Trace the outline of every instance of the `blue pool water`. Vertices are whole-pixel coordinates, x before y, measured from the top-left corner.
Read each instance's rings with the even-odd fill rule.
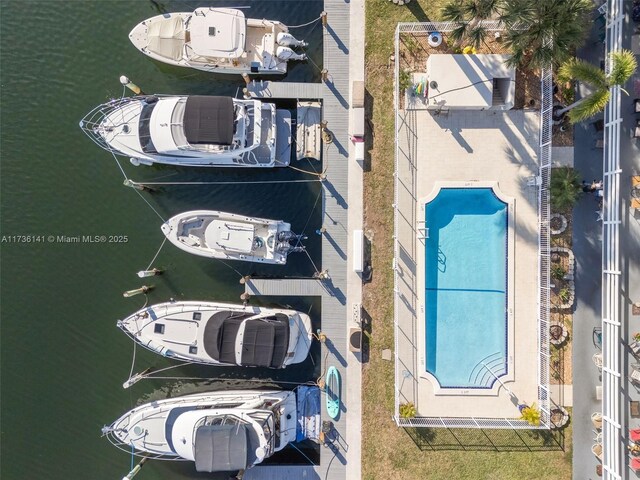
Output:
[[[507,373],[507,229],[508,215],[507,204],[498,199],[490,188],[444,188],[425,208],[425,217],[428,234],[426,241],[425,319],[426,323],[426,370],[436,377],[442,388],[491,388],[495,380],[489,369],[498,377]]]

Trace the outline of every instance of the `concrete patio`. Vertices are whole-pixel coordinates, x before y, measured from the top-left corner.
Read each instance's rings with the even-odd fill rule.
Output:
[[[414,402],[420,416],[437,417],[517,418],[521,415],[503,386],[494,396],[474,394],[473,389],[460,396],[435,395],[432,383],[423,377],[424,359],[421,322],[425,321],[418,271],[424,269],[419,260],[418,249],[425,246],[417,239],[416,216],[419,199],[431,192],[436,182],[497,182],[501,191],[515,200],[515,273],[511,283],[516,295],[513,316],[515,321],[514,354],[510,367],[515,374],[514,381],[505,383],[519,400],[530,404],[538,399],[537,355],[538,341],[537,323],[538,275],[538,241],[537,186],[529,186],[529,180],[538,174],[539,113],[533,110],[487,111],[450,111],[447,115],[421,110],[405,110],[400,112],[397,204],[399,219],[398,237],[400,252],[395,264],[399,272],[398,339],[397,360],[403,372],[403,380],[400,385],[400,402]]]

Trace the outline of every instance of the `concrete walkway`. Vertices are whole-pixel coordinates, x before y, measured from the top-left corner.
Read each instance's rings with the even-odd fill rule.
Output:
[[[595,435],[590,417],[592,413],[601,411],[601,402],[596,399],[596,386],[601,384],[599,372],[592,360],[593,355],[598,351],[592,342],[593,328],[601,326],[601,278],[602,224],[597,219],[597,202],[594,194],[584,194],[573,211],[573,250],[576,261],[575,281],[576,303],[573,321],[573,351],[572,355],[573,377],[573,480],[597,479],[596,466],[600,463],[591,450]],[[586,181],[602,179],[603,150],[594,148],[597,136],[592,122],[601,117],[576,125],[574,131],[574,166]],[[604,58],[604,44],[598,41],[599,29],[595,23],[590,35],[582,49],[578,51],[578,57],[586,60],[598,66]],[[579,94],[589,93],[581,90]]]

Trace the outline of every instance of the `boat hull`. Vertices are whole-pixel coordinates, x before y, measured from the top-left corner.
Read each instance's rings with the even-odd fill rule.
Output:
[[[288,253],[277,251],[278,236],[285,232],[291,232],[290,224],[277,220],[258,218],[211,210],[197,210],[181,213],[171,218],[161,226],[161,230],[169,241],[182,250],[191,254],[210,258],[282,265],[286,264]],[[243,245],[237,244],[235,249],[225,243],[221,236],[231,236],[228,232],[240,234],[245,234]],[[250,245],[245,241],[251,238]],[[228,225],[228,229],[223,226]]]
[[[193,461],[194,452],[187,440],[194,431],[170,432],[179,428],[179,416],[185,414],[192,417],[221,417],[230,415],[240,418],[258,430],[250,415],[263,412],[275,413],[278,417],[276,424],[278,440],[262,450],[266,455],[254,459],[254,464],[259,463],[273,453],[280,450],[290,442],[295,441],[297,410],[295,393],[290,391],[235,390],[231,391],[199,393],[155,401],[135,407],[104,428],[103,432],[114,445],[124,450],[140,456],[168,460],[182,460]],[[186,443],[171,441],[175,436],[184,438]],[[263,441],[265,440],[264,432],[259,432]],[[265,447],[268,441],[260,443]]]
[[[215,302],[201,302],[191,301],[159,304],[144,308],[117,322],[118,327],[140,345],[158,354],[178,361],[216,366],[259,366],[271,368],[281,368],[304,361],[309,354],[312,338],[312,327],[310,317],[304,313],[285,309],[272,309],[253,306],[238,305]],[[244,333],[236,338],[242,338],[239,343],[235,342],[238,353],[230,358],[221,356],[217,360],[210,355],[211,349],[206,345],[211,343],[211,329],[207,334],[207,326],[213,315],[226,311],[237,317],[242,317],[248,320],[282,316],[288,319],[288,338],[285,356],[271,358],[284,358],[275,365],[259,363],[244,363],[246,348],[252,348],[250,344],[244,345]]]
[[[246,74],[273,75],[283,75],[287,73],[287,61],[277,57],[277,44],[274,40],[280,32],[287,33],[288,29],[285,25],[277,21],[268,20],[246,19],[247,38],[254,43],[248,46],[248,51],[244,51],[240,56],[232,58],[212,58],[190,55],[189,38],[187,34],[180,32],[162,32],[164,37],[161,41],[169,45],[162,54],[154,50],[150,43],[150,29],[159,22],[169,26],[173,21],[187,25],[194,12],[175,12],[152,17],[141,22],[134,27],[129,34],[129,38],[135,48],[145,55],[156,61],[174,66],[190,68],[211,73],[238,75]],[[226,11],[231,9],[215,9],[221,11]]]

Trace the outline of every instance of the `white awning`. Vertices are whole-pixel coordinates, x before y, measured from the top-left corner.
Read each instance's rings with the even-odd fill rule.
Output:
[[[198,8],[191,18],[189,27],[191,41],[190,45],[195,55],[205,57],[228,58],[237,58],[243,54],[246,34],[246,23],[244,15],[241,10],[222,8],[216,9]]]

